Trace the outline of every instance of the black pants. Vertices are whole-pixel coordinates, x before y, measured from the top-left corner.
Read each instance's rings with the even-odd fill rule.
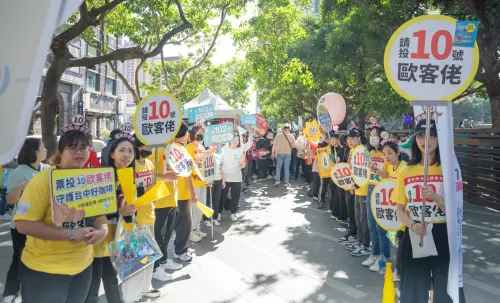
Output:
[[[227,197],[229,192],[230,189],[231,191],[231,196],[230,205],[227,205],[231,211],[231,214],[235,214],[237,212],[238,206],[241,190],[241,182],[225,182],[226,185],[222,192],[221,204],[219,208],[220,212],[222,212],[224,206],[226,206]]]
[[[122,296],[121,294],[116,272],[109,257],[104,257],[100,258],[95,258],[92,265],[93,270],[92,275],[92,282],[88,296],[85,303],[95,303],[99,302],[99,291],[102,278],[106,298],[107,302],[119,303],[123,302]]]
[[[210,197],[212,202],[211,208],[214,210],[213,219],[216,220],[219,212],[219,206],[222,194],[223,189],[222,188],[222,180],[215,180],[211,188],[207,188],[207,194],[206,205],[209,206],[210,204]],[[205,221],[210,219],[204,216],[203,217],[204,222]]]
[[[321,179],[318,172],[313,172],[313,180],[312,191],[313,197],[318,197],[321,183]]]
[[[175,226],[176,236],[174,243],[175,250],[175,254],[180,255],[186,253],[189,247],[189,240],[190,234],[192,230],[192,215],[191,210],[192,204],[190,200],[178,200],[178,206],[176,210],[176,222]]]
[[[333,183],[329,177],[327,178],[321,178],[321,189],[320,202],[322,203],[326,203],[326,195],[329,190],[330,190],[330,197],[332,197],[331,192],[331,183]]]
[[[259,158],[261,159],[257,159],[258,174],[258,178],[263,179],[267,178],[269,170],[269,159],[265,158]]]
[[[341,188],[336,186],[335,189],[335,195],[334,193],[335,199],[333,200],[332,215],[334,216],[340,220],[347,220],[347,213],[346,196],[346,192],[345,190]]]
[[[248,162],[245,168],[242,168],[242,181],[246,187],[250,185],[250,171],[249,164]]]
[[[295,160],[295,164],[294,175],[296,181],[299,177],[300,171],[301,166],[304,167],[304,160],[302,158],[296,157]]]
[[[297,160],[297,149],[293,148],[295,149],[292,149],[290,165],[289,171],[290,173],[290,175],[295,175],[295,164]]]
[[[357,229],[355,217],[355,196],[348,191],[345,191],[345,198],[347,210],[348,224],[348,235],[355,236],[357,236]]]
[[[306,181],[309,185],[313,182],[312,167],[311,165],[304,165],[303,168],[304,173]]]
[[[155,215],[156,217],[154,227],[155,239],[163,255],[160,259],[155,262],[154,267],[155,269],[163,263],[167,261],[167,250],[173,231],[175,227],[176,211],[176,207],[169,207],[165,208],[155,208]]]
[[[18,232],[17,229],[10,229],[12,241],[13,249],[12,263],[11,264],[7,274],[3,296],[4,297],[11,295],[17,295],[20,289],[21,285],[19,270],[21,259],[21,253],[25,246],[26,239],[26,235]]]
[[[329,203],[329,208],[332,212],[333,215],[334,205],[338,199],[337,194],[337,185],[330,179],[329,178],[329,183],[330,197],[328,201]]]
[[[35,271],[26,267],[21,261],[21,272],[22,276],[21,283],[21,294],[23,303],[39,303],[43,302],[60,303],[84,303],[89,293],[92,281],[92,274],[93,270],[91,265],[81,272],[75,275],[50,274],[48,273]]]
[[[422,258],[413,258],[412,246],[408,227],[406,230],[403,238],[400,244],[402,247],[401,256],[401,282],[400,287],[401,293],[400,302],[419,303],[428,302],[429,296],[429,290],[432,285],[434,296],[434,302],[439,303],[451,303],[452,301],[447,292],[447,286],[449,262],[450,258],[449,253],[448,238],[446,224],[433,224],[432,233],[438,254],[438,256],[434,256]]]

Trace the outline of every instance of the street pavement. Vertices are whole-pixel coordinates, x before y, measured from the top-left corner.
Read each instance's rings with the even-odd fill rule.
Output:
[[[224,213],[221,226],[214,228],[214,239],[210,237],[210,228],[203,228],[209,235],[201,242],[190,246],[196,250],[196,257],[181,270],[173,273],[175,280],[165,283],[152,283],[162,291],[162,296],[153,302],[165,303],[187,302],[210,303],[269,302],[275,303],[286,302],[322,303],[381,302],[383,277],[377,273],[371,272],[360,264],[366,257],[353,258],[337,240],[344,233],[335,230],[341,226],[323,211],[317,210],[317,203],[306,195],[306,188],[298,182],[292,183],[288,190],[272,187],[273,181],[253,181],[251,191],[241,196],[238,222],[230,222],[229,213]],[[464,286],[467,302],[500,302],[500,290],[498,286],[500,279],[500,212],[465,203],[463,248],[464,252]],[[11,246],[8,222],[0,222],[0,268],[1,290],[11,259]],[[101,302],[107,301],[101,295]]]

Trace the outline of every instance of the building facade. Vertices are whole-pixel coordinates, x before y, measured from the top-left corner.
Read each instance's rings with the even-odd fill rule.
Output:
[[[70,68],[65,71],[58,86],[58,90],[59,108],[57,122],[57,130],[59,135],[60,128],[68,124],[71,116],[74,114],[83,114],[87,125],[90,129],[93,135],[99,135],[101,131],[114,129],[124,122],[125,104],[121,93],[123,85],[119,79],[107,63],[97,65],[91,68],[79,67]],[[68,47],[73,56],[77,58],[84,57],[92,57],[100,55],[99,50],[80,39],[75,39],[68,44]],[[110,51],[123,47],[122,43],[122,39],[112,36],[107,36]],[[39,96],[41,96],[45,76],[53,58],[52,54],[49,52],[45,66],[42,72],[42,77],[39,92]],[[36,134],[41,134],[41,126],[40,119],[36,119],[33,129]],[[118,61],[113,63],[117,70],[122,70],[122,63]],[[96,37],[100,36],[98,30],[96,30]],[[54,34],[59,34],[59,30]]]

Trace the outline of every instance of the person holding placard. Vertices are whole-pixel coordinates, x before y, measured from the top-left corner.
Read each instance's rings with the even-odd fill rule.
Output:
[[[205,149],[202,143],[204,139],[203,128],[198,125],[194,125],[189,133],[190,139],[191,142],[185,148],[195,163],[201,169],[203,158],[203,154],[205,153]],[[207,234],[201,231],[200,227],[203,214],[201,212],[197,207],[192,209],[192,231],[189,239],[194,242],[199,242],[203,238],[207,236]],[[192,183],[194,187],[195,193],[198,198],[198,202],[206,205],[207,187],[207,183],[201,180],[194,172],[192,175]]]
[[[207,191],[207,202],[210,198],[210,192],[212,196],[212,207],[214,211],[213,218],[213,224],[216,226],[220,226],[221,214],[219,210],[223,189],[226,187],[222,173],[221,155],[218,150],[217,145],[213,145],[210,150],[214,153],[215,163],[215,175],[213,184],[210,191]]]
[[[354,202],[354,212],[357,229],[357,239],[358,243],[351,244],[346,246],[347,251],[351,251],[351,255],[356,257],[365,256],[370,254],[370,238],[367,215],[366,200],[368,188],[368,184],[362,187],[355,185],[354,191],[355,195]],[[352,152],[357,147],[362,145],[362,132],[356,129],[353,129],[348,132],[349,144]],[[350,156],[354,158],[354,155]]]
[[[97,303],[99,300],[99,291],[102,279],[107,302],[125,302],[121,292],[117,276],[117,272],[113,266],[108,248],[108,244],[114,241],[120,216],[122,216],[125,222],[132,223],[132,216],[136,213],[137,209],[133,203],[127,204],[125,202],[122,186],[116,177],[116,193],[119,212],[106,216],[109,229],[107,236],[104,240],[97,245],[94,245],[94,255],[92,281],[92,285],[85,303]],[[116,175],[116,170],[128,167],[133,167],[135,156],[135,150],[132,136],[121,133],[117,133],[110,144],[108,158],[105,162],[115,169],[115,177]]]
[[[339,242],[344,245],[351,245],[357,243],[357,229],[355,217],[355,212],[354,203],[355,205],[354,196],[354,190],[345,190],[345,201],[347,214],[348,230],[347,234],[339,238]],[[350,163],[351,153],[352,149],[350,144],[351,138],[348,134],[344,136],[344,144],[345,148],[344,153],[344,157],[340,162]]]
[[[384,131],[383,127],[378,125],[374,119],[374,125],[369,130],[370,160],[369,166],[370,170],[370,178],[366,201],[367,215],[370,238],[372,245],[372,251],[370,257],[361,264],[368,267],[371,271],[378,272],[379,270],[379,258],[382,253],[386,259],[390,259],[390,241],[387,235],[387,231],[380,226],[376,221],[373,215],[371,205],[371,198],[373,189],[381,180],[381,174],[385,171],[386,167],[384,161],[381,142],[385,139],[387,140],[389,137],[388,133]]]
[[[168,246],[175,227],[178,191],[178,174],[171,170],[166,159],[165,147],[160,147],[157,152],[153,148],[153,154],[148,158],[151,160],[155,160],[154,154],[157,153],[156,166],[157,164],[157,178],[164,180],[170,195],[155,201],[155,221],[154,225],[155,233],[155,239],[162,252],[163,256],[155,262],[154,267],[153,278],[160,281],[169,281],[173,277],[164,270],[178,270],[184,267],[183,265],[175,262],[171,259],[168,259]]]
[[[182,261],[192,261],[192,255],[188,252],[190,236],[192,231],[192,206],[198,202],[198,198],[196,195],[192,181],[191,175],[184,177],[180,177],[177,182],[178,186],[178,191],[176,217],[176,227],[175,225],[176,236],[174,244],[174,252],[173,257]],[[185,146],[189,138],[188,126],[182,123],[177,134],[176,135],[173,144],[180,150],[183,155],[187,155],[189,158],[190,165],[195,165],[184,146]]]
[[[125,302],[142,302],[149,298],[158,298],[161,294],[159,290],[152,288],[151,283],[154,270],[154,262],[123,282],[121,287],[123,296]],[[139,140],[136,137],[134,143],[136,150],[135,150],[134,173],[134,180],[136,187],[136,194],[137,198],[142,197],[153,185],[154,164],[147,158],[152,155],[152,151]],[[154,234],[155,212],[155,207],[154,203],[148,203],[138,208],[136,215],[136,220],[138,229],[145,225],[149,229],[152,235]],[[131,224],[127,224],[127,229],[131,229]]]
[[[393,180],[397,180],[402,169],[407,166],[407,162],[402,160],[402,154],[397,143],[390,141],[384,142],[383,140],[382,150],[385,163],[385,167],[383,171],[378,171],[379,175],[383,178],[389,178]],[[398,230],[396,237],[396,244],[397,248],[396,255],[396,261],[395,270],[393,274],[394,281],[399,281],[399,274],[398,274],[401,270],[401,247],[400,243],[404,232]]]
[[[329,183],[331,187],[331,194],[329,206],[329,211],[332,219],[337,219],[338,221],[342,221],[346,220],[345,202],[345,198],[344,189],[339,188],[331,179]],[[340,136],[334,132],[330,137],[329,142],[331,151],[330,158],[334,164],[339,163],[344,156],[344,148],[340,144]]]
[[[9,204],[14,205],[13,212],[13,218],[17,211],[17,205],[24,189],[30,180],[40,172],[50,167],[49,165],[40,163],[46,159],[47,152],[40,138],[27,138],[18,154],[17,161],[19,165],[10,175],[6,183],[7,194],[6,199]],[[12,262],[7,274],[3,295],[3,302],[7,303],[16,302],[21,286],[19,267],[21,260],[21,254],[26,242],[26,235],[19,233],[14,222],[10,222],[10,231],[13,251]]]
[[[249,140],[243,145],[240,144],[240,136],[235,132],[234,140],[230,145],[223,148],[221,154],[222,174],[226,187],[223,189],[220,207],[221,213],[226,201],[230,189],[231,191],[231,203],[230,207],[231,215],[231,220],[236,223],[237,217],[236,212],[237,212],[239,200],[241,192],[242,174],[241,169],[244,161],[243,157],[253,144],[253,136],[249,136]]]
[[[436,126],[435,120],[430,120],[429,160],[427,186],[424,186],[424,169],[426,141],[425,135],[426,127],[426,119],[419,121],[415,129],[415,137],[411,144],[411,150],[412,158],[406,167],[402,168],[391,199],[397,202],[397,215],[400,221],[405,224],[407,228],[400,244],[401,248],[401,267],[400,271],[401,281],[400,287],[401,293],[401,302],[429,302],[429,288],[432,284],[434,302],[453,302],[447,293],[448,272],[450,256],[446,223],[446,212],[443,194],[443,178]],[[427,199],[426,206],[425,223],[421,222],[423,198]],[[423,246],[418,244],[423,236]]]
[[[105,216],[94,217],[93,227],[75,227],[57,226],[53,223],[52,210],[50,172],[54,169],[81,169],[89,157],[89,146],[86,134],[80,130],[69,130],[62,135],[58,143],[58,149],[54,159],[55,166],[51,169],[43,170],[31,179],[24,189],[23,193],[17,204],[18,208],[14,221],[19,232],[27,236],[26,245],[21,256],[21,296],[24,303],[50,302],[55,303],[84,303],[88,295],[92,281],[93,244],[98,244],[108,235],[107,221]],[[78,221],[82,222],[84,213],[73,209],[60,210],[65,222]]]

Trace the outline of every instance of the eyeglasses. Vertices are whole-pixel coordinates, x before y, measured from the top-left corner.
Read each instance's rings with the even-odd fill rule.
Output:
[[[70,145],[66,147],[70,152],[75,153],[78,151],[83,152],[81,153],[89,151],[90,147],[88,144],[81,144],[79,145]]]

